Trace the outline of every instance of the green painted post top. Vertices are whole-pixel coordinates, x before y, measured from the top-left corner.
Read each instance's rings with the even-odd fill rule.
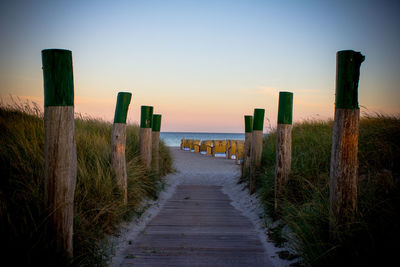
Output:
[[[253,126],[253,116],[249,115],[245,115],[244,117],[245,123],[245,132],[248,133],[252,132]]]
[[[293,104],[293,93],[289,92],[280,92],[279,95],[278,117],[278,124],[292,124]]]
[[[162,115],[160,114],[153,114],[152,123],[152,131],[156,132],[160,132],[161,125],[161,121]]]
[[[153,108],[152,106],[141,106],[141,122],[140,127],[143,128],[152,128],[152,124]]]
[[[58,49],[46,49],[41,51],[42,57],[42,63],[44,87],[44,107],[53,106],[74,106],[74,94],[73,75],[72,56],[72,52],[68,50]]]
[[[360,67],[365,58],[360,52],[356,52],[352,50],[337,51],[337,58],[336,81],[336,89],[335,106],[336,108],[355,109],[359,109],[358,98],[358,87],[360,71]]]
[[[254,109],[253,124],[253,131],[259,130],[263,131],[264,121],[265,110],[263,109]]]
[[[119,92],[117,96],[117,101],[116,106],[114,119],[114,123],[126,123],[127,118],[127,114],[132,95],[131,93],[127,92]]]

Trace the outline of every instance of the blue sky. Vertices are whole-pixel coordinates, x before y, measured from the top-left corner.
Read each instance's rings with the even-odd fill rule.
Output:
[[[47,48],[65,48],[73,51],[76,111],[110,120],[113,116],[117,91],[130,91],[134,94],[128,120],[134,122],[138,121],[140,105],[153,105],[157,113],[163,113],[163,130],[178,131],[214,131],[239,132],[243,130],[243,114],[251,114],[255,107],[266,109],[266,121],[272,128],[276,124],[277,98],[279,91],[294,91],[294,120],[332,117],[334,100],[336,51],[351,49],[361,52],[367,57],[361,67],[359,98],[362,112],[372,112],[399,113],[400,55],[398,50],[400,46],[400,4],[395,1],[282,1],[2,1],[0,8],[0,33],[3,40],[0,44],[0,96],[4,98],[11,95],[40,102],[43,97],[43,88],[40,51]]]

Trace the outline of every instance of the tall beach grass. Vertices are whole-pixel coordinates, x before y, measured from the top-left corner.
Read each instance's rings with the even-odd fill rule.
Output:
[[[274,211],[274,178],[276,155],[276,130],[263,139],[262,175],[259,180],[258,189],[267,214],[271,216],[274,222],[268,222],[273,237],[282,242],[286,241],[301,257],[305,266],[385,266],[389,259],[395,259],[399,247],[400,231],[400,186],[399,182],[400,166],[400,117],[376,114],[363,116],[360,121],[359,142],[359,153],[358,202],[356,219],[349,232],[338,233],[339,238],[336,242],[329,241],[329,172],[333,121],[324,121],[312,120],[294,124],[292,134],[292,169],[289,182],[284,193],[279,210]]]
[[[147,198],[156,198],[163,185],[162,176],[172,171],[172,161],[167,147],[161,142],[160,147],[160,161],[161,177],[146,170],[139,160],[139,126],[128,124],[126,153],[128,182],[128,205],[123,205],[122,196],[117,186],[111,164],[111,138],[112,124],[98,119],[84,117],[77,115],[75,121],[75,130],[77,149],[78,169],[74,208],[74,257],[72,266],[101,266],[106,264],[110,251],[110,244],[106,244],[104,236],[118,233],[118,224],[142,213],[141,202]],[[2,247],[2,262],[9,258],[14,266],[27,266],[37,264],[41,266],[63,266],[66,262],[59,257],[54,249],[54,240],[46,233],[48,219],[44,211],[44,133],[43,113],[35,104],[27,104],[0,105],[0,232]]]

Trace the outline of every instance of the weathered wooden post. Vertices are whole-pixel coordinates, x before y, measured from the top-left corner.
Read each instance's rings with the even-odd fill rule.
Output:
[[[256,189],[256,181],[258,174],[258,172],[261,166],[262,149],[263,139],[263,133],[264,119],[265,109],[254,109],[253,124],[252,138],[251,145],[250,171],[250,194],[254,193]]]
[[[160,135],[161,121],[162,115],[158,114],[153,114],[152,121],[152,167],[154,171],[158,176],[159,174],[159,147]]]
[[[74,131],[74,92],[73,77],[72,54],[70,50],[54,49],[42,50],[43,77],[44,85],[44,116],[45,138],[44,156],[45,158],[45,179],[44,183],[45,189],[45,204],[50,223],[50,230],[56,239],[57,249],[68,258],[72,259],[73,255],[73,221],[74,195],[76,183],[77,169],[77,162],[76,145]]]
[[[250,164],[251,141],[252,140],[253,120],[253,116],[249,115],[245,115],[244,117],[245,125],[245,137],[244,152],[242,168],[242,173],[241,180],[244,180],[247,176],[249,172]]]
[[[141,113],[140,136],[140,154],[142,162],[149,171],[151,169],[152,153],[152,125],[153,107],[151,106],[141,106]]]
[[[111,151],[111,159],[113,168],[116,175],[116,180],[119,187],[123,194],[123,200],[124,204],[127,204],[127,181],[126,160],[125,156],[126,140],[126,122],[128,109],[131,99],[132,94],[127,92],[119,92],[117,98],[112,134]]]
[[[361,64],[365,58],[361,53],[350,50],[346,50],[337,52],[336,87],[335,110],[332,144],[330,170],[330,210],[331,218],[330,222],[331,238],[335,240],[337,231],[348,229],[353,220],[357,204],[357,190],[358,160],[357,156],[358,150],[359,116],[358,93],[358,84]]]
[[[279,96],[278,117],[277,133],[276,154],[275,182],[275,209],[277,209],[280,196],[281,196],[282,192],[288,181],[291,169],[292,151],[292,136],[291,138],[292,128],[293,93],[289,92],[280,92]]]

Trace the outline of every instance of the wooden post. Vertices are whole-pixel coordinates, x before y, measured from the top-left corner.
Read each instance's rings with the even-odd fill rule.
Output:
[[[71,51],[58,49],[48,49],[42,51],[43,76],[44,84],[44,116],[45,138],[44,156],[45,158],[45,179],[44,183],[45,189],[45,206],[49,217],[50,225],[50,230],[56,239],[57,249],[68,258],[72,260],[73,254],[73,220],[74,196],[76,183],[77,169],[77,162],[76,145],[74,131],[74,91],[73,78],[72,55]]]
[[[292,131],[292,127],[293,93],[289,92],[280,92],[279,96],[278,119],[277,132],[276,155],[275,182],[275,209],[279,208],[278,207],[278,202],[284,188],[288,182],[289,176],[291,170],[292,150],[291,148],[292,144],[292,139],[291,135]]]
[[[358,150],[359,116],[358,93],[358,84],[361,64],[365,58],[361,53],[349,50],[337,52],[336,87],[335,112],[332,142],[330,170],[330,210],[331,218],[330,222],[331,238],[335,239],[338,232],[348,229],[353,221],[357,203],[357,190],[358,160],[357,156]]]
[[[141,113],[140,136],[140,154],[142,162],[149,171],[151,169],[152,153],[152,125],[153,107],[151,106],[141,106]]]
[[[161,121],[162,115],[158,114],[154,114],[153,116],[152,127],[152,167],[155,173],[158,175],[160,174],[159,165],[159,147],[160,135]]]
[[[124,204],[127,204],[127,181],[126,160],[125,156],[126,140],[126,122],[128,109],[131,99],[132,94],[125,92],[119,92],[117,98],[112,134],[111,151],[111,160],[114,171],[116,175],[116,180],[119,187],[123,194],[123,200]]]
[[[250,168],[250,193],[253,194],[256,190],[256,185],[258,176],[258,172],[261,166],[262,149],[263,139],[263,133],[264,119],[265,109],[254,109],[252,139],[251,147]]]
[[[245,136],[244,153],[242,167],[242,171],[241,180],[247,179],[246,178],[249,172],[250,165],[250,161],[251,143],[252,138],[253,120],[253,116],[249,115],[245,115],[244,117],[245,125]]]

